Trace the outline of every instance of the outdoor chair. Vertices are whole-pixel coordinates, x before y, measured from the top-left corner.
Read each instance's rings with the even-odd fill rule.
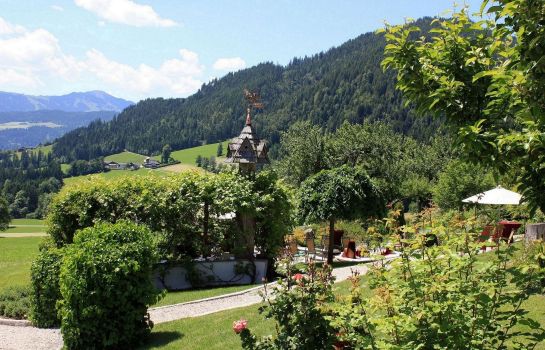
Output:
[[[486,225],[483,229],[483,230],[477,239],[478,242],[483,242],[489,241],[492,235],[494,230],[494,226],[490,225]],[[486,251],[486,245],[483,245],[481,248],[482,251]]]
[[[299,251],[296,240],[290,240],[289,243],[289,251],[292,256],[295,257],[303,256],[304,254],[304,253]]]

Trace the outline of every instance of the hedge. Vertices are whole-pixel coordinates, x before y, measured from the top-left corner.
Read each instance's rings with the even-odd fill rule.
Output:
[[[106,349],[131,348],[143,340],[150,332],[153,325],[147,313],[147,307],[157,302],[160,294],[151,281],[153,266],[159,259],[150,229],[127,221],[121,221],[115,224],[104,223],[79,231],[74,239],[74,243],[66,248],[60,275],[60,290],[63,298],[60,302],[61,328],[66,349]]]

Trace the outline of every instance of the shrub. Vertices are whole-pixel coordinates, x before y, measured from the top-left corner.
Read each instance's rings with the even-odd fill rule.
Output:
[[[30,319],[36,327],[48,328],[60,325],[60,320],[58,316],[56,307],[57,301],[61,299],[59,284],[59,279],[60,267],[62,263],[63,250],[56,247],[51,240],[46,240],[40,247],[40,252],[37,258],[33,263],[31,269],[31,286],[32,290]]]
[[[65,256],[60,275],[60,290],[63,298],[60,303],[61,329],[66,349],[99,349],[130,348],[143,339],[150,331],[153,325],[147,313],[147,307],[158,301],[160,295],[151,282],[152,269],[157,260],[157,254],[150,229],[123,220],[115,224],[101,223],[93,227],[79,231],[75,236],[74,243],[66,248]]]
[[[5,289],[0,292],[0,316],[17,319],[23,319],[27,317],[29,313],[30,306],[30,302],[31,290],[29,286],[13,286]]]

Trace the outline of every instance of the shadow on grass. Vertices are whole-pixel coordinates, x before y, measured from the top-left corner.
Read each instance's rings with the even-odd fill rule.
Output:
[[[170,343],[182,339],[184,336],[184,334],[178,331],[158,331],[156,332],[152,332],[145,344],[144,344],[138,349],[148,349],[159,348],[169,344]]]

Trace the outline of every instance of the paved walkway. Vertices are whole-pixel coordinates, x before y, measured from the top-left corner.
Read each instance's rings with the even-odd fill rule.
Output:
[[[263,301],[258,292],[264,288],[261,286],[244,291],[233,293],[217,297],[204,299],[185,303],[166,306],[148,309],[154,323],[161,323],[189,317],[195,317],[231,309],[252,305]],[[62,349],[62,338],[59,329],[41,329],[33,327],[28,327],[0,325],[0,350],[25,350],[29,349],[38,350]],[[337,282],[345,280],[351,276],[351,271],[356,270],[362,275],[368,272],[368,268],[364,265],[348,266],[332,270]]]

